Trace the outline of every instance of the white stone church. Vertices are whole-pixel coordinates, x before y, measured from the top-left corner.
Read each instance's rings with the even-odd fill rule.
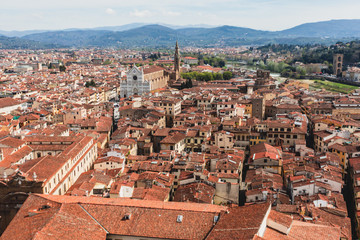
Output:
[[[142,94],[150,92],[160,88],[166,87],[170,76],[166,73],[164,68],[157,66],[152,66],[144,68],[139,68],[134,66],[127,72],[127,76],[126,80],[121,80],[120,85],[120,98],[124,98],[132,96],[137,95],[141,96]]]

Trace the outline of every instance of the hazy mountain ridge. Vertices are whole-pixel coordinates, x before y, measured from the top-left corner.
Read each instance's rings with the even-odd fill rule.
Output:
[[[70,28],[58,30],[22,30],[24,31],[18,30],[8,31],[0,30],[0,35],[3,35],[9,37],[21,37],[32,34],[50,32],[74,31],[87,31],[96,30],[113,31],[124,31],[133,29],[138,28],[149,25],[159,25],[167,27],[176,30],[176,29],[191,28],[212,28],[216,26],[214,26],[209,25],[205,24],[185,25],[186,26],[168,24],[160,23],[156,23],[152,24],[148,23],[129,23],[131,24],[127,24],[118,26],[105,26],[90,28]]]
[[[313,23],[307,23],[285,30],[281,31],[281,33],[284,37],[288,36],[289,37],[293,36],[300,37],[328,37],[332,38],[347,37],[360,37],[360,19],[355,20],[337,20],[325,21]]]
[[[195,46],[200,47],[223,46],[250,45],[261,45],[271,43],[281,43],[296,44],[317,43],[330,44],[339,40],[360,38],[360,20],[333,20],[329,21],[302,24],[292,28],[280,31],[265,31],[233,26],[207,27],[195,27],[177,28],[178,26],[169,27],[157,24],[146,25],[143,23],[137,23],[114,27],[101,27],[90,29],[69,29],[58,31],[35,32],[16,39],[17,43],[23,40],[31,40],[37,43],[51,44],[57,46],[80,47],[88,47],[92,46],[99,47],[171,47],[177,39],[182,46]]]

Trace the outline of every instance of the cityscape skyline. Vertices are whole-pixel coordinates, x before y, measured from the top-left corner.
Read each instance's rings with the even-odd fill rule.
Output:
[[[3,3],[0,12],[0,30],[9,31],[38,30],[58,30],[72,28],[90,28],[106,26],[116,26],[134,23],[162,23],[181,26],[205,24],[215,26],[228,25],[274,31],[287,29],[305,23],[338,19],[359,19],[356,10],[360,8],[360,3],[353,0],[346,0],[341,2],[320,0],[315,2],[307,0],[301,2],[278,0],[257,0],[253,1],[245,0],[238,1],[232,0],[221,1],[217,0],[191,2],[187,0],[178,2],[172,0],[165,2],[157,0],[149,2],[141,0],[135,0],[130,2],[107,0],[99,2],[78,0],[74,1],[64,0],[61,4],[55,5],[43,0],[37,0],[36,4],[20,0]]]
[[[336,1],[332,0],[199,0],[195,1],[93,0],[34,1],[14,0],[2,2],[0,13],[0,239],[124,240],[165,239],[220,240],[271,240],[275,239],[308,240],[341,240],[360,239],[360,19],[357,13],[360,3],[353,0]]]

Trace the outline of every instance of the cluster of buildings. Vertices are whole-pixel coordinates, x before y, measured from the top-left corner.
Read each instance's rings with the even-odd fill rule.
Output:
[[[3,97],[0,102],[0,215],[2,238],[7,239],[81,239],[87,236],[96,239],[352,239],[351,208],[347,207],[343,194],[346,186],[353,195],[347,203],[357,209],[358,195],[357,175],[360,171],[359,119],[360,99],[356,93],[348,96],[312,90],[293,82],[279,83],[273,79],[268,71],[245,71],[231,79],[197,83],[192,88],[178,89],[170,85],[181,80],[181,63],[178,45],[173,58],[158,60],[173,62],[173,69],[156,65],[137,66],[138,61],[134,54],[113,52],[106,50],[84,50],[70,54],[66,52],[34,54],[15,51],[14,56],[28,64],[48,60],[53,65],[34,71],[9,71],[12,61],[1,59],[4,69],[0,76]],[[53,59],[63,59],[58,66]],[[60,71],[60,66],[66,66],[65,71]]]

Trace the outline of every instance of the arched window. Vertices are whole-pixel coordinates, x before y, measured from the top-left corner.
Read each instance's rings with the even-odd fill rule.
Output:
[[[133,94],[136,95],[138,95],[138,89],[136,88],[133,89]]]

